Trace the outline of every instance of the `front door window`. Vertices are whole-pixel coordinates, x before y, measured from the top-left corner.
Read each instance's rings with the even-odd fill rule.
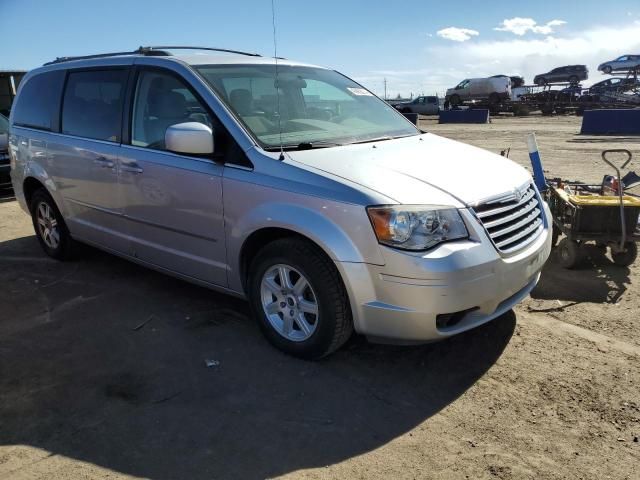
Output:
[[[168,73],[153,71],[143,71],[138,78],[132,123],[132,132],[131,143],[136,146],[164,150],[165,146],[164,139],[167,128],[173,125],[188,122],[197,122],[212,127],[211,118],[207,110],[180,79]]]

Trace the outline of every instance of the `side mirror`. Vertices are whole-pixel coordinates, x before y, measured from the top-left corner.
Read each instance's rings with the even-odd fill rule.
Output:
[[[186,122],[169,126],[165,133],[165,145],[166,149],[172,152],[178,153],[202,155],[212,154],[214,151],[214,137],[212,129],[202,123],[196,122]]]

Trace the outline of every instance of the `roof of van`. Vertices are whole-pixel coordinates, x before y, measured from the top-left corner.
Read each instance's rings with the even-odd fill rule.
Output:
[[[275,65],[276,59],[272,57],[249,56],[230,54],[222,54],[222,55],[203,53],[197,53],[195,54],[179,54],[164,58],[174,58],[191,65],[207,65],[212,64],[216,65],[223,64],[249,64],[254,65],[258,64],[263,65]],[[316,66],[283,58],[277,58],[278,65],[305,66]]]
[[[282,65],[315,66],[282,58],[264,57],[258,54],[233,50],[204,47],[140,47],[136,50],[121,52],[96,54],[83,56],[65,57],[60,57],[50,62],[44,64],[44,66],[66,64],[72,62],[92,61],[89,63],[98,63],[102,60],[112,59],[122,57],[144,57],[151,56],[171,60],[178,60],[191,65],[226,64],[243,64]]]

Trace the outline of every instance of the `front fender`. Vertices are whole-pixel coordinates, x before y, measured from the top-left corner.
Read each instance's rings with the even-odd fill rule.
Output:
[[[365,208],[361,206],[325,201],[319,209],[304,204],[304,197],[301,195],[300,203],[275,201],[260,203],[233,220],[227,231],[227,246],[229,270],[229,286],[235,290],[242,291],[242,285],[240,259],[243,244],[252,234],[266,228],[276,228],[290,230],[315,242],[334,262],[369,263],[383,265],[384,261],[371,227],[367,220]]]

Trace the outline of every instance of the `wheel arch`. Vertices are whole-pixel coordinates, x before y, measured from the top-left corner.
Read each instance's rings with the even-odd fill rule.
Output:
[[[41,188],[47,190],[44,184],[38,179],[34,177],[30,176],[24,179],[23,184],[23,192],[27,208],[30,208],[31,202],[33,195],[37,190]]]
[[[34,194],[38,189],[42,189],[50,196],[56,207],[64,217],[65,213],[59,193],[56,190],[52,180],[46,177],[42,178],[32,175],[30,175],[25,177],[22,183],[22,195],[24,199],[26,211],[30,214],[31,212],[31,200]]]
[[[65,212],[61,194],[58,190],[56,185],[51,176],[41,164],[37,162],[29,162],[21,174],[19,185],[16,184],[16,196],[20,202],[24,198],[24,207],[29,214],[30,212],[30,204],[33,193],[39,188],[44,189],[51,198],[58,209],[64,216]],[[21,187],[22,191],[18,191]]]
[[[314,245],[335,263],[346,262],[385,264],[372,230],[340,225],[343,221],[352,220],[355,212],[343,213],[344,217],[333,217],[329,208],[324,216],[314,209],[305,206],[280,203],[269,203],[261,205],[233,223],[233,227],[227,233],[227,250],[229,267],[229,287],[235,290],[244,292],[249,266],[258,251],[269,242],[285,237],[297,237],[305,240]]]
[[[244,291],[246,292],[249,268],[253,260],[262,248],[273,241],[285,238],[297,237],[313,244],[320,248],[317,244],[307,237],[295,231],[286,228],[276,227],[264,227],[252,232],[245,240],[240,248],[239,257],[239,266],[240,280]]]
[[[263,247],[274,241],[285,238],[297,238],[310,244],[332,261],[336,260],[335,255],[326,244],[322,244],[309,236],[291,228],[281,227],[263,227],[256,230],[247,236],[240,249],[238,261],[239,274],[242,291],[246,292],[248,282],[249,270],[252,262]],[[346,280],[342,278],[343,282]]]

